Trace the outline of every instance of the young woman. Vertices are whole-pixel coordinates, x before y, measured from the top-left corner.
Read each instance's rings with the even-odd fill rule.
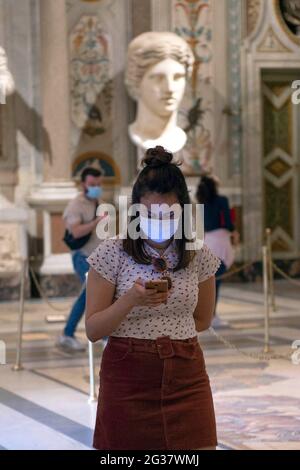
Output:
[[[197,190],[196,198],[198,203],[204,204],[204,219],[205,243],[211,250],[211,251],[221,259],[221,264],[216,274],[216,278],[223,275],[230,267],[234,260],[234,252],[232,244],[236,245],[239,240],[239,235],[231,219],[228,197],[218,194],[218,184],[214,178],[206,175],[201,177]],[[217,327],[228,325],[218,317],[214,311],[212,326]],[[221,279],[216,279],[216,296],[215,311],[217,305],[221,283]]]
[[[184,205],[190,203],[186,182],[178,164],[172,161],[173,156],[161,147],[147,150],[143,163],[144,167],[138,176],[132,191],[132,204],[142,204],[148,209],[148,217],[136,216],[141,235],[136,240],[128,234],[124,240],[117,237],[107,239],[101,242],[88,259],[90,266],[87,288],[86,329],[88,338],[94,342],[106,335],[110,337],[102,356],[98,407],[93,445],[97,450],[138,450],[215,449],[217,443],[216,426],[212,394],[202,351],[196,334],[209,328],[214,310],[215,294],[215,274],[221,262],[204,244],[200,250],[192,251],[187,249],[183,226],[181,239],[174,236],[178,223],[183,224]],[[164,294],[145,288],[145,281],[169,277],[169,290]],[[178,222],[173,212],[161,214],[154,210],[156,204],[166,204],[170,208],[177,203],[182,215]],[[153,236],[153,228],[161,224],[163,229],[160,235]],[[168,238],[164,235],[166,224],[170,229]],[[149,226],[153,238],[147,238]]]

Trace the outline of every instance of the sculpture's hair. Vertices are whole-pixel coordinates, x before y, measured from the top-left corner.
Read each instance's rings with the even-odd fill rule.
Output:
[[[187,77],[191,77],[194,61],[194,56],[192,51],[187,42],[175,33],[167,32],[147,32],[138,36],[131,41],[128,48],[126,73],[125,78],[125,82],[128,92],[133,99],[137,99],[138,93],[139,85],[147,69],[151,66],[159,62],[169,58],[173,59],[185,66]]]

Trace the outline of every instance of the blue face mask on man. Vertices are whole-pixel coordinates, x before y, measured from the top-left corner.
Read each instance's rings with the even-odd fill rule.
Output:
[[[98,186],[88,186],[86,190],[86,196],[91,199],[98,199],[102,196],[103,192],[103,191],[102,187]]]

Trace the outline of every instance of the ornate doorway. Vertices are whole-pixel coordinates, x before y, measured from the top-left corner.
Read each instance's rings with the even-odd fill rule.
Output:
[[[299,227],[300,206],[299,201],[300,193],[299,189],[300,183],[299,175],[300,152],[300,139],[299,135],[300,121],[300,107],[293,104],[291,98],[292,91],[291,83],[299,77],[292,71],[286,72],[271,70],[262,73],[263,141],[262,161],[263,169],[263,228],[270,227],[272,231],[272,245],[275,256],[282,258],[291,258],[299,256],[300,246]]]

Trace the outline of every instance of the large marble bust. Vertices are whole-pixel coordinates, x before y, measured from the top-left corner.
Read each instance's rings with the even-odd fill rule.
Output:
[[[134,144],[138,147],[138,169],[140,169],[140,161],[146,149],[160,145],[174,153],[180,151],[185,145],[187,138],[186,134],[177,124],[178,109],[184,95],[187,78],[191,76],[194,60],[193,52],[187,42],[177,35],[169,32],[146,32],[133,39],[129,45],[127,60],[126,78],[125,82],[130,96],[137,101],[137,113],[135,121],[129,125],[129,135]]]
[[[12,75],[8,69],[7,60],[6,54],[4,49],[0,46],[0,96],[3,92],[4,96],[9,95],[13,93],[15,88],[14,81]]]

